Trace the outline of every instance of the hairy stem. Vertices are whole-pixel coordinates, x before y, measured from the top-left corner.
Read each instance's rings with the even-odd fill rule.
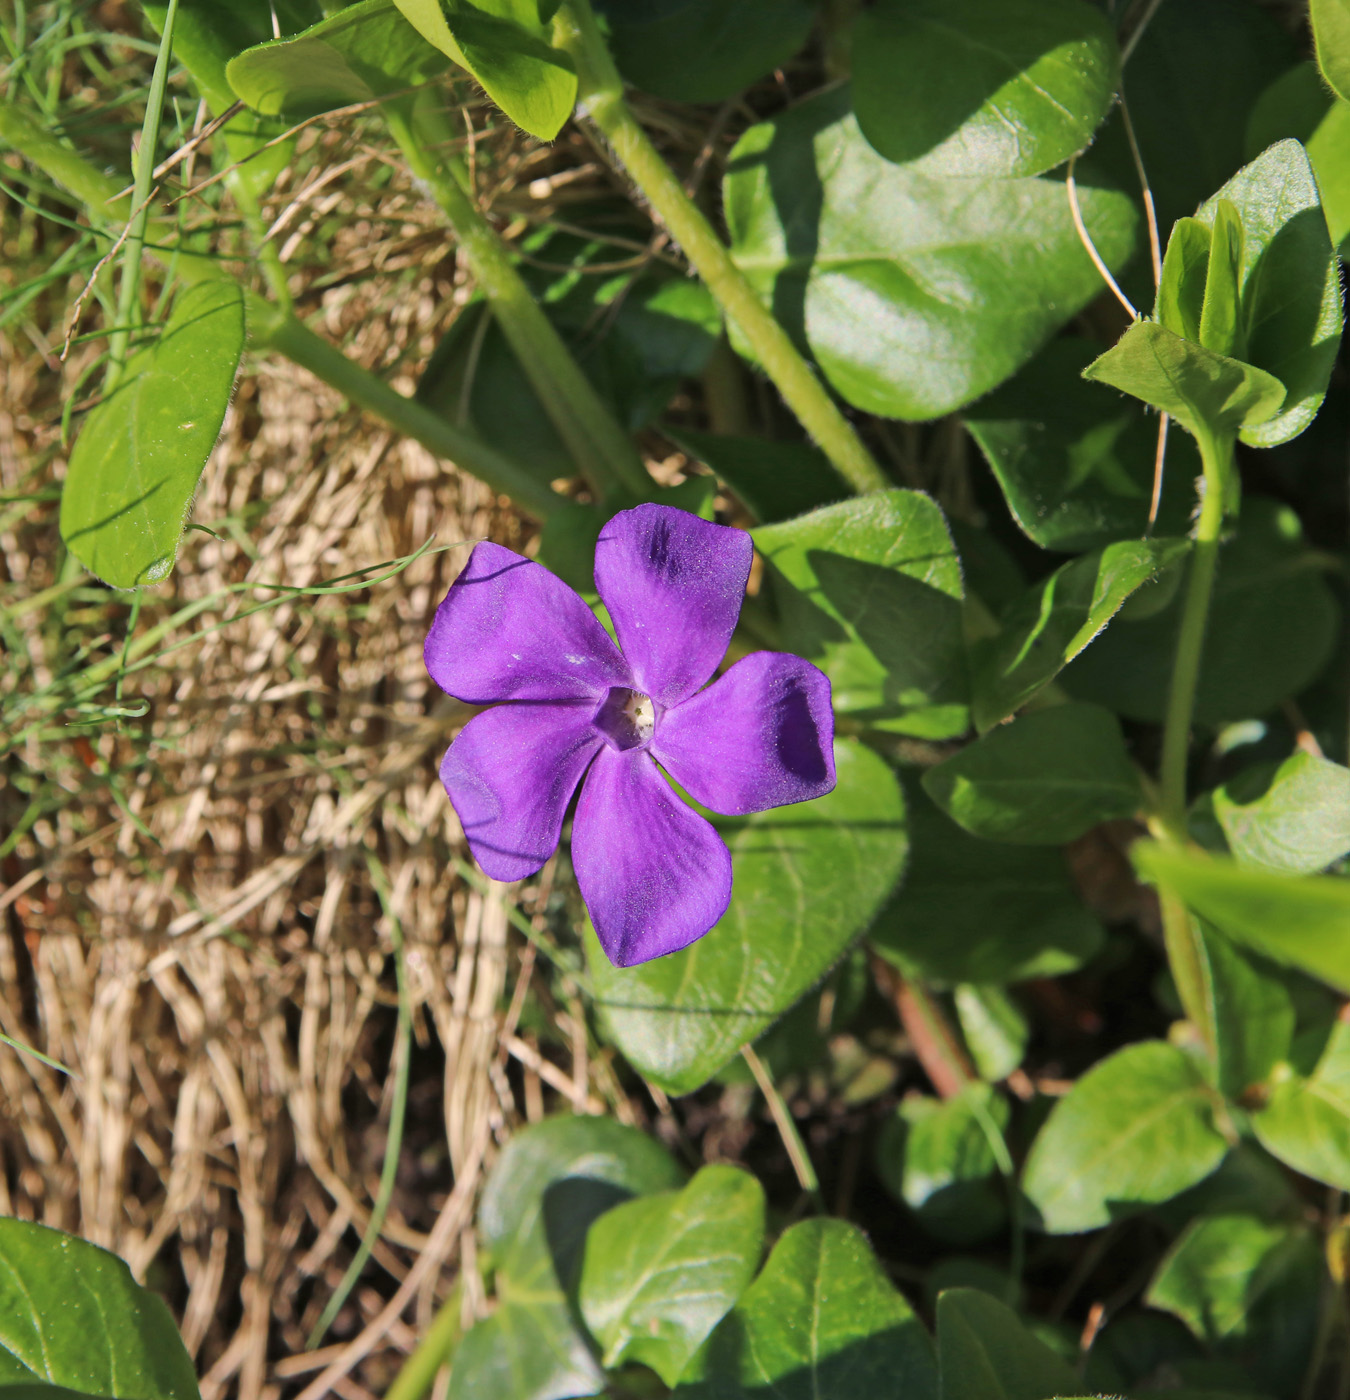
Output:
[[[842,475],[859,493],[883,489],[889,484],[880,467],[777,320],[763,304],[697,205],[692,201],[624,102],[622,82],[601,36],[588,0],[566,0],[555,19],[555,39],[574,60],[579,76],[579,108],[605,138],[649,204],[722,307],[744,335],[761,365],[801,423]]]
[[[414,175],[422,180],[449,221],[478,284],[518,360],[574,461],[598,495],[606,496],[619,486],[642,499],[649,497],[654,486],[636,450],[526,286],[503,243],[475,204],[464,165],[450,152],[452,137],[432,92],[420,95],[409,120],[396,103],[385,109],[389,127]]]

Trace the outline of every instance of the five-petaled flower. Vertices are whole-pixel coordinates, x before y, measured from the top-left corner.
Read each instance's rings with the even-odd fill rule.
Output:
[[[470,720],[446,753],[440,774],[478,864],[493,878],[509,882],[535,873],[555,850],[571,795],[585,776],[573,823],[572,860],[600,944],[614,964],[625,967],[683,948],[714,927],[730,903],[731,855],[712,825],[677,796],[657,763],[695,800],[718,814],[744,815],[821,796],[835,786],[830,682],[814,665],[794,655],[760,652],[745,656],[705,689],[726,651],[741,608],[753,552],[749,535],[670,507],[648,504],[617,514],[602,528],[593,573],[620,644],[616,646],[579,595],[544,568],[496,544],[479,543],[436,613],[424,650],[428,671],[444,691],[466,703],[494,706]]]

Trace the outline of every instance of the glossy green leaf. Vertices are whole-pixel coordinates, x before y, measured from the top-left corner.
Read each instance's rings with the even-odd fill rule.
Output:
[[[1264,1104],[1250,1115],[1249,1122],[1258,1140],[1273,1156],[1304,1175],[1343,1190],[1350,1190],[1350,1028],[1337,1020],[1322,1055],[1311,1075],[1304,1077],[1291,1071],[1277,1077]]]
[[[126,1264],[115,1255],[71,1235],[30,1222],[0,1218],[0,1386],[45,1381],[77,1392],[122,1400],[197,1400],[198,1388],[193,1365],[164,1300],[135,1282]]]
[[[1268,780],[1253,791],[1239,779],[1214,792],[1214,810],[1234,857],[1243,864],[1296,873],[1312,873],[1323,869],[1350,852],[1350,768],[1300,750],[1286,760]]]
[[[577,79],[569,57],[551,45],[536,0],[393,0],[401,14],[428,44],[471,74],[504,112],[525,131],[543,140],[552,140],[570,115],[576,100]]]
[[[1012,379],[965,411],[962,419],[988,461],[1018,526],[1045,549],[1076,552],[1143,535],[1148,521],[1157,446],[1158,419],[1133,400],[1082,378],[1081,371],[1105,349],[1099,343],[1067,335],[1053,341]],[[1170,434],[1156,534],[1183,535],[1194,503],[1193,481],[1200,472],[1198,453],[1188,434]]]
[[[595,8],[607,23],[610,47],[619,70],[628,82],[656,96],[683,102],[719,102],[736,95],[792,58],[807,39],[815,17],[807,0],[646,0],[638,5],[629,0],[596,0]]]
[[[937,1400],[937,1377],[932,1342],[914,1312],[889,1280],[860,1230],[842,1220],[819,1218],[792,1225],[780,1238],[759,1276],[713,1334],[706,1352],[691,1370],[690,1382],[674,1391],[678,1400],[806,1400],[827,1396],[865,1396],[870,1400]]]
[[[661,431],[686,453],[709,468],[732,489],[758,522],[767,523],[787,520],[849,497],[852,493],[821,451],[810,444],[716,434],[680,427],[665,426]]]
[[[1005,1078],[1022,1064],[1030,1033],[1027,1017],[1005,989],[996,985],[960,984],[953,991],[953,1001],[964,1041],[979,1074],[986,1081],[998,1081]]]
[[[1322,670],[1334,650],[1340,609],[1322,576],[1322,562],[1303,543],[1301,523],[1289,507],[1252,495],[1244,500],[1236,534],[1222,546],[1207,626],[1195,712],[1198,723],[1210,724],[1262,715],[1307,686]],[[1063,674],[1062,683],[1075,696],[1101,704],[1131,718],[1159,722],[1164,714],[1175,655],[1177,627],[1182,600],[1179,592],[1165,609],[1141,619],[1122,616]]]
[[[1350,0],[1310,0],[1310,18],[1314,34],[1318,66],[1326,80],[1342,99],[1350,102]]]
[[[1271,147],[1237,173],[1196,213],[1199,219],[1212,225],[1225,201],[1235,207],[1241,222],[1243,247],[1239,292],[1247,339],[1243,360],[1277,378],[1288,392],[1277,414],[1269,418],[1250,415],[1242,422],[1242,440],[1256,447],[1270,447],[1296,436],[1313,420],[1322,402],[1340,343],[1342,316],[1339,264],[1331,243],[1315,177],[1306,152],[1296,140],[1284,140]]]
[[[196,486],[217,438],[230,399],[245,340],[244,301],[242,289],[232,281],[211,281],[181,292],[158,340],[131,358],[115,391],[86,416],[70,460],[61,499],[60,530],[71,552],[94,574],[118,589],[162,581],[171,570]]]
[[[854,99],[861,131],[880,154],[930,175],[1007,177],[1039,175],[1084,149],[1112,102],[1120,76],[1113,26],[1100,11],[1080,0],[881,0],[860,13],[852,33]]]
[[[853,741],[836,742],[837,785],[833,793],[809,803],[772,810],[743,820],[718,818],[714,821],[732,851],[734,885],[730,908],[713,931],[686,950],[628,969],[613,968],[588,931],[588,964],[604,1033],[638,1071],[670,1093],[688,1093],[706,1082],[748,1041],[754,1040],[818,981],[868,925],[901,874],[908,846],[903,799],[893,772],[875,754]]]
[[[602,1349],[602,1364],[608,1369],[634,1361],[651,1367],[670,1387],[675,1385],[695,1352],[744,1292],[758,1269],[765,1235],[765,1198],[758,1180],[741,1169],[715,1165],[702,1168],[682,1190],[643,1197],[616,1207],[593,1224],[587,1238],[578,1294],[583,1318]]]
[[[363,102],[421,84],[446,68],[446,58],[423,39],[389,0],[358,0],[294,36],[260,44],[234,57],[225,68],[228,82],[237,97],[260,114],[298,120],[342,106]]]
[[[1082,1388],[1071,1367],[1030,1332],[1007,1305],[986,1293],[966,1287],[945,1290],[937,1300],[936,1319],[942,1400],[1048,1400],[1052,1397],[1070,1396]]]
[[[1117,344],[1084,370],[1084,377],[1117,388],[1172,416],[1194,436],[1224,436],[1272,418],[1286,401],[1286,385],[1267,372],[1184,339],[1156,322],[1135,321]]]
[[[1230,200],[1220,198],[1214,203],[1210,245],[1206,262],[1206,279],[1197,340],[1203,347],[1221,355],[1243,360],[1246,356],[1246,337],[1239,292],[1244,256],[1244,237],[1241,216]]]
[[[903,972],[944,984],[1010,982],[1071,972],[1093,956],[1102,944],[1103,930],[1075,892],[1062,853],[993,843],[966,834],[916,789],[909,803],[911,855],[906,881],[879,914],[868,937],[874,948]]]
[[[995,1143],[1007,1126],[1009,1115],[1007,1101],[987,1084],[973,1084],[951,1099],[941,1100],[918,1095],[907,1096],[886,1123],[877,1148],[877,1169],[885,1186],[911,1209],[928,1232],[947,1243],[960,1246],[977,1243],[1000,1229],[1006,1220],[1006,1196]]]
[[[1132,816],[1144,800],[1138,774],[1127,753],[1117,718],[1099,706],[1071,704],[1038,710],[992,730],[950,758],[925,772],[922,786],[947,815],[972,834],[989,840],[1028,844],[1066,844],[1102,821]]]
[[[984,733],[1023,706],[1091,643],[1113,618],[1126,599],[1186,554],[1190,543],[1183,539],[1119,541],[1066,564],[1026,593],[1004,616],[1000,633],[973,645],[970,658],[973,696],[972,713],[977,728]]]
[[[1229,940],[1216,929],[1199,924],[1199,958],[1214,1026],[1215,1052],[1218,1085],[1226,1096],[1235,1099],[1265,1080],[1277,1064],[1286,1060],[1292,1048],[1296,1022],[1296,1008],[1291,990],[1279,974],[1279,970]]]
[[[1061,326],[1100,291],[1100,279],[1074,231],[1062,182],[1049,178],[980,181],[934,178],[884,160],[864,139],[850,111],[847,87],[823,93],[746,132],[732,154],[723,192],[734,258],[789,331],[807,346],[832,386],[853,406],[886,416],[910,419],[934,418],[967,404],[1012,374]],[[1095,184],[1087,170],[1079,172],[1082,209],[1094,242],[1109,265],[1118,266],[1130,255],[1138,235],[1137,215],[1128,195]]]
[[[1168,240],[1155,304],[1155,318],[1159,324],[1182,338],[1199,343],[1201,339],[1201,324],[1208,278],[1212,229],[1195,218],[1187,217],[1176,221]]]
[[[1228,935],[1280,963],[1295,967],[1346,993],[1350,990],[1350,879],[1327,876],[1297,876],[1239,865],[1230,859],[1152,842],[1138,842],[1130,852],[1142,877],[1175,893],[1187,906]]]
[[[567,1297],[579,1274],[588,1230],[604,1213],[632,1197],[680,1186],[684,1174],[665,1150],[647,1135],[607,1117],[569,1116],[547,1119],[516,1134],[502,1153],[485,1186],[478,1216],[483,1247],[495,1270],[499,1303],[492,1315],[473,1326],[456,1349],[450,1380],[450,1400],[553,1400],[594,1394],[603,1387],[603,1375],[574,1321]]]
[[[1147,1305],[1175,1315],[1206,1345],[1248,1367],[1255,1384],[1273,1388],[1299,1372],[1313,1348],[1324,1272],[1318,1240],[1305,1224],[1273,1223],[1248,1214],[1221,1214],[1195,1220],[1168,1251],[1145,1295]]]
[[[29,1382],[20,1384],[0,1385],[0,1400],[91,1400],[85,1393],[43,1382]],[[102,1397],[93,1397],[92,1400],[104,1400]]]
[[[961,611],[962,588],[960,566],[941,512],[929,497],[913,491],[891,490],[829,506],[802,517],[753,531],[754,542],[769,566],[781,619],[783,646],[819,664],[832,681],[834,710],[888,730],[928,738],[953,737],[967,728]]]
[[[317,0],[237,0],[225,5],[217,0],[181,0],[176,14],[173,43],[174,58],[184,64],[215,117],[232,107],[236,99],[226,77],[226,65],[233,56],[280,33],[291,35],[322,19],[323,13]],[[242,163],[231,178],[244,181],[255,193],[266,190],[293,155],[294,142],[275,140],[284,134],[287,125],[245,110],[229,120],[222,129],[229,163]],[[141,7],[157,33],[162,33],[168,0],[143,0]]]
[[[1023,1187],[1049,1233],[1074,1233],[1100,1227],[1151,1204],[1166,1201],[1205,1178],[1217,1167],[1230,1146],[1214,1121],[1214,1095],[1199,1064],[1180,1050],[1162,1041],[1146,1041],[1127,1046],[1091,1068],[1055,1106],[1033,1144],[1024,1170]]]

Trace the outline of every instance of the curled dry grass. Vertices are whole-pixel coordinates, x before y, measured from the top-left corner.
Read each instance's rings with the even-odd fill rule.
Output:
[[[133,612],[127,597],[61,574],[55,490],[64,470],[59,413],[95,346],[56,358],[80,276],[71,276],[0,331],[0,705],[0,843],[0,1031],[71,1067],[73,1076],[0,1045],[0,1211],[75,1231],[115,1250],[173,1302],[207,1397],[378,1393],[464,1264],[466,1321],[480,1305],[469,1230],[479,1176],[514,1121],[543,1113],[546,1091],[582,1109],[629,1108],[589,1050],[581,1008],[540,988],[562,1065],[540,1053],[538,1035],[518,1024],[536,963],[507,917],[544,925],[559,914],[550,868],[526,890],[464,882],[463,839],[437,779],[438,758],[465,714],[429,683],[420,654],[430,615],[466,555],[463,547],[423,555],[398,575],[359,591],[324,595],[224,591],[247,581],[308,588],[439,543],[491,538],[524,549],[528,527],[482,485],[346,407],[332,392],[283,360],[250,361],[199,490],[193,520],[174,574]],[[308,312],[330,338],[404,389],[468,291],[439,217],[358,133],[318,132],[268,210]],[[413,1026],[407,1124],[391,1203],[366,1267],[321,1350],[307,1353],[307,1338],[371,1220],[393,1104],[397,1008],[395,934],[402,934]],[[61,252],[53,233],[0,193],[1,297]],[[195,599],[204,611],[168,631],[157,659],[75,704],[80,677]],[[518,193],[539,157],[506,149],[494,163],[496,187]],[[330,265],[303,265],[327,236],[336,221]],[[350,160],[344,176],[320,186],[322,174]]]

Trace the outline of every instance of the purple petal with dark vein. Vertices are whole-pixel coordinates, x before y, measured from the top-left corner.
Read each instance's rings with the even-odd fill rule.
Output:
[[[506,700],[561,700],[599,697],[611,687],[633,685],[628,666],[590,609],[572,589],[539,565],[501,546],[485,542],[476,545],[466,566],[437,610],[425,646],[426,667],[440,688],[466,703],[491,704]]]
[[[835,787],[830,681],[817,667],[795,655],[761,652],[743,658],[704,691],[665,713],[659,721],[650,750],[682,787],[702,805],[725,815],[743,815],[823,796]]]
[[[620,753],[607,747],[599,754],[584,784],[573,823],[572,858],[578,883],[602,947],[615,966],[627,967],[685,948],[713,927],[725,911],[730,899],[732,876],[730,852],[712,826],[677,796],[648,755],[639,749]]]
[[[638,688],[665,706],[674,705],[697,691],[711,676],[724,655],[741,608],[752,559],[752,543],[747,532],[711,523],[673,507],[647,504],[615,515],[602,529],[596,548],[595,580]]]
[[[525,703],[498,706],[473,718],[453,742],[442,763],[440,775],[478,864],[493,879],[512,882],[536,872],[558,846],[564,812],[588,764],[604,742],[591,723],[591,701],[557,704]]]

